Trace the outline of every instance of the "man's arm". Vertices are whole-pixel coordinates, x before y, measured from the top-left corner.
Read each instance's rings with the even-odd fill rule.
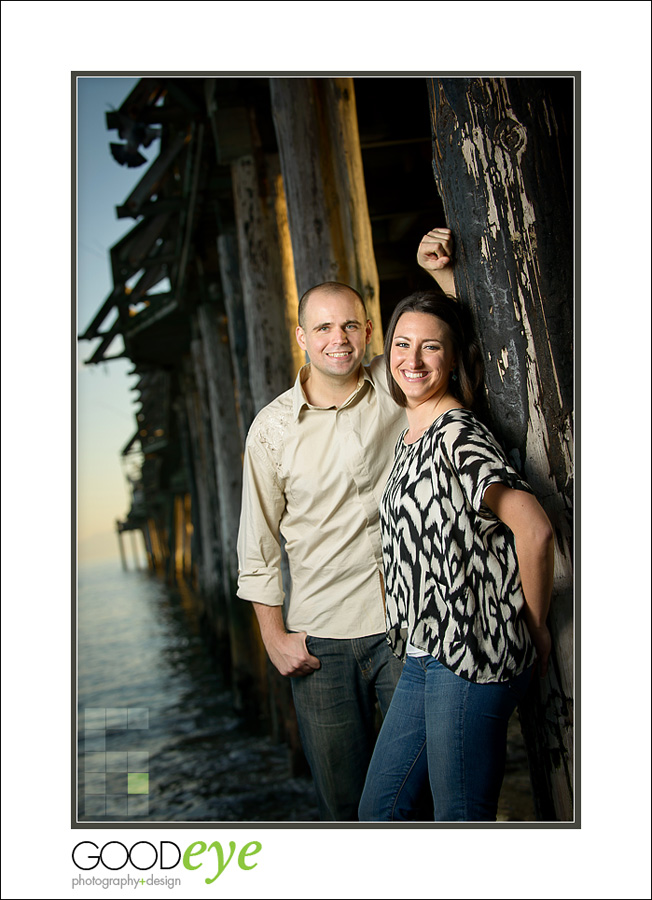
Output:
[[[238,544],[239,579],[238,596],[253,604],[265,647],[271,661],[283,676],[305,675],[320,667],[320,660],[308,653],[305,643],[305,633],[288,633],[283,618],[283,591],[281,575],[281,553],[279,527],[285,504],[284,492],[276,479],[274,468],[264,454],[258,451],[254,452],[248,440],[245,450],[243,477],[243,492]]]
[[[445,293],[453,297],[457,297],[452,265],[453,239],[451,230],[446,228],[435,228],[428,232],[422,239],[417,252],[417,260],[419,264],[438,284]]]
[[[306,632],[290,633],[286,631],[283,619],[282,606],[268,606],[255,602],[253,604],[266,650],[270,659],[281,675],[290,677],[307,675],[320,668],[320,661],[308,652],[305,641]]]

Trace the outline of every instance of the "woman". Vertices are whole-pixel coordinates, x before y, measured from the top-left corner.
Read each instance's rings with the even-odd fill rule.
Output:
[[[360,806],[360,821],[398,821],[418,818],[421,799],[430,781],[435,821],[494,821],[504,770],[507,722],[527,689],[536,656],[544,675],[551,643],[546,625],[553,575],[553,536],[548,518],[490,433],[470,411],[483,374],[478,344],[465,338],[454,301],[436,292],[415,293],[398,304],[387,331],[385,358],[390,388],[396,402],[405,407],[409,426],[397,442],[395,462],[381,502],[388,638],[394,652],[407,660],[375,748]]]

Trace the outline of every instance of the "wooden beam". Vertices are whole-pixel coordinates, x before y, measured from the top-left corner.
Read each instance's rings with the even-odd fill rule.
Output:
[[[116,285],[101,307],[84,333],[80,336],[79,340],[90,340],[98,336],[100,327],[110,312],[118,303],[119,298],[124,297],[124,285]]]
[[[294,363],[294,329],[289,310],[296,298],[295,288],[284,279],[287,268],[284,264],[276,207],[278,200],[279,176],[278,157],[244,157],[233,164],[232,171],[243,302],[247,327],[247,343],[250,362],[249,373],[254,410],[258,411],[292,384],[296,371]]]
[[[484,354],[490,418],[494,430],[538,496],[555,529],[555,590],[548,624],[553,637],[553,654],[546,679],[536,678],[532,694],[539,698],[521,709],[539,817],[567,821],[573,819],[573,717],[574,695],[573,573],[573,299],[572,130],[573,80],[536,78],[431,79],[430,88],[435,178],[456,243],[455,277],[458,295],[471,305]]]
[[[123,208],[130,210],[131,217],[137,217],[140,213],[140,207],[156,192],[157,186],[178,154],[183,148],[189,139],[187,132],[179,132],[171,140],[167,148],[163,150],[152,164],[124,203]]]
[[[237,418],[241,441],[243,446],[254,415],[249,374],[249,357],[245,316],[240,278],[237,241],[235,235],[224,233],[217,236],[218,254],[222,289],[234,381]]]
[[[108,348],[114,339],[121,331],[121,323],[118,315],[108,331],[97,336],[102,338],[102,340],[91,356],[86,362],[86,364],[95,364],[104,361],[104,353]]]
[[[316,284],[326,281],[337,281],[352,285],[362,294],[374,326],[369,355],[382,353],[382,327],[379,297],[379,283],[373,247],[362,164],[353,79],[349,78],[271,78],[270,82],[273,113],[285,190],[298,296]]]

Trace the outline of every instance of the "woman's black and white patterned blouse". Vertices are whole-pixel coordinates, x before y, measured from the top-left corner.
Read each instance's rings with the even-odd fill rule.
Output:
[[[415,444],[405,445],[401,436],[397,444],[395,462],[380,505],[386,587],[388,639],[396,656],[404,656],[408,642],[438,659],[457,675],[479,684],[510,680],[534,662],[535,654],[521,612],[524,602],[512,532],[483,504],[484,492],[497,481],[511,488],[532,492],[510,464],[492,434],[466,409],[453,409],[442,414]]]

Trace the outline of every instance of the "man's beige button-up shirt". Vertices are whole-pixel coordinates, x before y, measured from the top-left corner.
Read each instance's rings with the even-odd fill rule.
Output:
[[[320,408],[309,405],[302,386],[309,374],[309,365],[300,370],[293,388],[278,397],[258,414],[249,431],[245,449],[242,508],[238,544],[239,572],[238,597],[272,606],[283,605],[280,534],[284,537],[292,583],[290,597],[285,609],[286,628],[324,638],[355,638],[385,631],[382,577],[382,557],[378,506],[392,464],[396,439],[406,424],[404,410],[398,407],[387,392],[383,359],[379,356],[363,369],[356,390],[340,408]]]

